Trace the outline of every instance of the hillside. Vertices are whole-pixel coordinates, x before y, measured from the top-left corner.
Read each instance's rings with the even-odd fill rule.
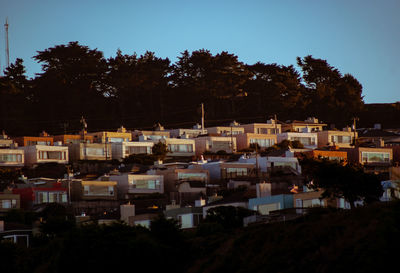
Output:
[[[318,211],[295,222],[278,223],[271,225],[260,225],[251,227],[232,233],[221,234],[199,239],[196,244],[202,251],[188,272],[345,272],[383,272],[392,266],[396,266],[397,250],[400,246],[400,202],[389,204],[381,204],[366,208],[361,208],[350,211],[333,212],[329,213]]]

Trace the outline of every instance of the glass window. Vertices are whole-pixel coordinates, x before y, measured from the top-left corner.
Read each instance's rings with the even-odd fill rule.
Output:
[[[105,148],[94,148],[86,147],[84,151],[85,151],[85,155],[90,156],[104,156],[105,154]]]
[[[366,163],[371,162],[379,162],[383,163],[391,161],[390,160],[390,155],[389,153],[379,152],[362,152],[362,162]]]
[[[119,143],[124,141],[124,138],[120,138],[110,137],[109,139],[108,137],[108,142],[113,143]]]
[[[58,193],[49,193],[49,198],[48,202],[51,203],[56,202],[56,194]]]
[[[22,155],[20,154],[0,154],[0,163],[13,162],[22,162]]]
[[[233,173],[237,175],[241,175],[243,176],[247,175],[247,168],[226,168],[226,173],[231,174]]]
[[[2,202],[2,208],[11,208],[12,203],[11,200],[2,200],[1,204]]]
[[[132,183],[132,188],[143,189],[159,189],[160,187],[160,181],[158,180],[133,180]]]
[[[148,148],[150,147],[144,146],[129,146],[131,147],[126,147],[125,153],[126,155],[137,154],[144,154],[148,153]]]
[[[200,181],[205,181],[207,178],[207,174],[205,173],[187,173],[179,172],[178,175],[178,180],[183,180]]]

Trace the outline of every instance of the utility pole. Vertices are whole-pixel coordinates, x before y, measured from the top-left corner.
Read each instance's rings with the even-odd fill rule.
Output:
[[[274,114],[274,119],[275,123],[274,121],[275,125],[275,134],[278,134],[277,127],[277,116],[278,115]]]
[[[359,118],[357,117],[353,117],[353,125],[354,135],[353,139],[354,137],[353,142],[355,148],[356,145],[356,121],[359,121]]]
[[[258,183],[259,181],[259,169],[258,154],[258,144],[257,142],[253,143],[255,144],[256,160],[256,178]]]
[[[204,133],[204,103],[201,103],[201,115],[202,115],[201,119],[202,133],[203,135]]]
[[[6,21],[4,25],[5,29],[5,37],[6,49],[5,47],[6,55],[6,68],[10,67],[9,66],[9,47],[8,30],[9,25],[8,22],[8,18],[6,18]]]

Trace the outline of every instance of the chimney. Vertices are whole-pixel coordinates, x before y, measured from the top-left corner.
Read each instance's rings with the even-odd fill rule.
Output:
[[[122,133],[126,133],[126,128],[122,126],[119,128],[118,128],[117,132]]]

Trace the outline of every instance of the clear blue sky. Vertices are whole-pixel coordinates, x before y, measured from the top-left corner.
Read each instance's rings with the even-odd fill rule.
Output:
[[[75,41],[103,52],[105,57],[114,56],[119,47],[124,54],[143,54],[146,50],[153,51],[160,57],[168,57],[173,63],[183,50],[209,49],[213,54],[224,51],[237,55],[240,61],[250,64],[257,62],[285,64],[296,64],[296,57],[310,55],[327,60],[329,64],[337,68],[343,73],[350,73],[362,83],[365,102],[371,103],[400,101],[400,0],[277,0],[273,1],[263,0],[222,1],[196,0],[146,0],[142,1],[124,0],[0,0],[0,65],[3,70],[5,63],[5,33],[3,25],[7,16],[9,21],[9,34],[11,63],[17,58],[22,58],[27,69],[28,76],[32,77],[42,69],[32,58],[37,52],[53,46]]]

